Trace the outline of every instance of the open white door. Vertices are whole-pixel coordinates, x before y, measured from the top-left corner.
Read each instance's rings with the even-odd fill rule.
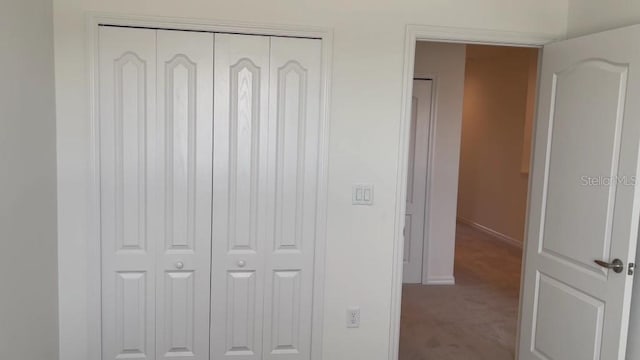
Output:
[[[542,359],[549,360],[624,359],[631,296],[632,270],[637,240],[640,198],[635,179],[639,174],[640,112],[640,25],[550,44],[544,48],[540,85],[538,119],[536,131],[530,200],[519,347],[519,360]],[[621,264],[616,268],[607,269],[594,261]]]

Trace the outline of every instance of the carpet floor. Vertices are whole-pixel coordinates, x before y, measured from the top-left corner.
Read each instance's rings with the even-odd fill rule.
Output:
[[[503,242],[463,224],[458,224],[456,236],[456,249],[454,273],[457,284],[449,286],[404,285],[403,290],[400,345],[400,360],[513,360],[515,356],[515,349],[521,262],[522,250]]]

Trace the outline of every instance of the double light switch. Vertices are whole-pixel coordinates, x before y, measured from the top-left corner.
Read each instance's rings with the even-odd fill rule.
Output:
[[[354,184],[352,188],[352,205],[373,205],[373,184]]]

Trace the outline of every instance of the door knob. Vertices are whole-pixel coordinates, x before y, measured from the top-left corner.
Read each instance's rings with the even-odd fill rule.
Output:
[[[177,261],[175,264],[175,268],[181,270],[179,269],[183,269],[184,265],[185,264],[181,261]]]
[[[243,267],[247,264],[246,263],[244,260],[238,260],[237,265],[237,266],[242,268]]]
[[[594,262],[600,266],[609,269],[613,270],[616,273],[620,273],[624,270],[624,266],[623,262],[619,259],[615,259],[610,263],[608,263],[604,261],[600,260],[595,260]]]

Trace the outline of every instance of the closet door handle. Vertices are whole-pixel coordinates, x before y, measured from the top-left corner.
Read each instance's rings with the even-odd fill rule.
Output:
[[[237,266],[241,268],[245,266],[246,265],[246,261],[244,260],[238,260],[237,265]]]
[[[174,265],[175,265],[175,268],[179,270],[182,269],[183,269],[184,265],[185,264],[181,261],[177,261]]]

